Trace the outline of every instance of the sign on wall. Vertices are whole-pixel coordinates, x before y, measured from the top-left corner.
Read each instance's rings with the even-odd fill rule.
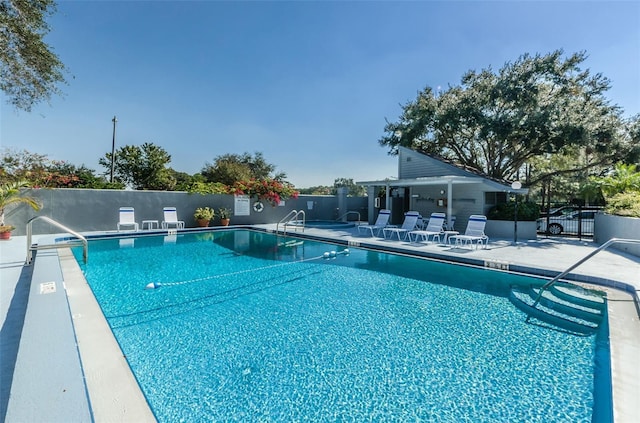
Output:
[[[234,198],[234,216],[250,216],[250,200],[249,196],[245,195],[235,195]]]

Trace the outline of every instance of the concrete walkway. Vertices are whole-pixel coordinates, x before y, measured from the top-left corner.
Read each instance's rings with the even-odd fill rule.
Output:
[[[0,242],[0,353],[2,357],[0,371],[0,421],[109,421],[98,417],[87,400],[92,394],[85,391],[83,370],[78,355],[74,330],[71,316],[43,315],[50,312],[48,301],[63,301],[68,314],[74,312],[66,307],[79,299],[67,298],[69,288],[60,274],[32,275],[33,266],[23,267],[26,256],[26,236]],[[616,308],[610,310],[615,412],[616,422],[633,421],[640,412],[640,368],[636,365],[640,350],[640,323],[636,303],[629,298],[637,298],[640,291],[640,258],[613,250],[607,250],[599,253],[573,271],[572,276],[581,281],[623,288],[626,294],[620,294],[620,302],[616,304],[619,293],[606,289]],[[503,268],[553,277],[598,248],[592,242],[567,239],[545,238],[513,244],[510,240],[491,240],[488,249],[464,249],[436,244],[415,244],[397,240],[393,241],[359,235],[356,228],[333,230],[307,228],[303,236],[334,241],[354,247],[360,246],[496,268]],[[70,350],[43,351],[30,345],[34,332],[37,337],[57,336],[59,342],[50,343]],[[41,288],[40,283],[35,282],[35,278],[57,282],[58,291],[48,297],[34,291]],[[40,395],[36,385],[42,384],[59,386],[59,394],[53,398]],[[50,261],[56,264],[61,260],[55,250],[38,253],[38,261]],[[29,322],[42,321],[43,317],[65,329],[53,331]],[[35,360],[49,373],[44,375],[26,371]],[[258,225],[262,230],[273,231],[276,225]],[[17,396],[21,405],[19,410],[11,406]],[[44,361],[55,354],[56,362],[50,365]],[[120,415],[117,421],[128,421]],[[59,354],[66,358],[59,362]],[[627,404],[620,409],[619,404]]]

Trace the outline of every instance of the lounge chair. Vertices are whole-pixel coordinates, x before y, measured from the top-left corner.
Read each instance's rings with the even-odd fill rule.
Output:
[[[393,234],[397,234],[399,240],[401,240],[401,234],[405,234],[404,235],[405,240],[409,232],[414,230],[416,226],[418,219],[421,215],[416,211],[410,211],[405,213],[405,217],[402,225],[400,228],[396,227],[387,227],[383,229],[384,238],[387,238],[387,234],[389,234],[389,239],[393,238]]]
[[[430,217],[426,228],[422,230],[415,230],[409,232],[409,240],[413,242],[413,241],[418,242],[418,239],[421,237],[423,241],[427,241],[428,243],[430,236],[435,243],[436,238],[440,242],[440,236],[443,232],[443,226],[445,223],[445,213],[432,213]],[[415,240],[411,238],[415,236]]]
[[[455,230],[454,226],[455,227],[456,216],[454,215],[452,215],[449,220],[450,220],[450,225],[449,222],[446,218],[445,221],[443,223],[443,230],[446,231],[453,231]]]
[[[449,236],[449,244],[455,243],[456,246],[461,246],[474,245],[476,250],[481,243],[485,249],[487,245],[489,238],[485,235],[484,230],[487,219],[485,215],[471,215],[468,221],[467,227],[464,235],[453,235]]]
[[[133,231],[138,231],[139,229],[138,223],[135,220],[135,215],[133,207],[120,207],[119,212],[119,220],[117,224],[117,231],[119,232],[121,229],[121,227],[132,227]]]
[[[164,207],[163,209],[164,219],[161,224],[163,229],[167,229],[172,226],[177,229],[184,229],[184,221],[178,220],[176,207]]]
[[[375,230],[379,236],[381,230],[388,226],[390,215],[390,210],[382,209],[379,213],[375,223],[372,225],[361,225],[357,226],[359,234],[363,230],[366,232],[368,229],[371,233],[371,237],[375,236],[374,232]]]

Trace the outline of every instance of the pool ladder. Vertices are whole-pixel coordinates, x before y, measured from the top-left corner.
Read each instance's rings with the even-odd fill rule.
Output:
[[[520,286],[512,286],[509,298],[516,306],[527,314],[526,322],[530,323],[532,318],[542,322],[552,328],[582,335],[590,334],[597,330],[606,313],[606,297],[599,292],[570,283],[559,281],[571,271],[601,251],[616,243],[623,243],[640,244],[640,240],[612,238],[586,256],[540,287],[532,286],[527,288]],[[636,296],[636,307],[638,300]]]
[[[276,230],[276,234],[279,233],[279,227],[282,222],[283,226],[283,233],[286,233],[287,227],[289,225],[293,226],[296,230],[301,229],[303,233],[306,220],[306,213],[302,210],[298,211],[296,210],[292,210],[282,219],[277,223]],[[292,222],[296,222],[295,226]],[[302,223],[300,226],[300,221]]]
[[[28,221],[26,226],[27,242],[27,257],[25,263],[27,266],[31,264],[33,259],[33,251],[40,250],[65,248],[82,245],[83,247],[83,259],[85,264],[87,263],[88,255],[88,243],[85,237],[56,221],[46,216],[36,216]],[[43,220],[71,234],[76,238],[63,243],[45,244],[40,244],[32,245],[32,223],[37,220]]]
[[[630,239],[612,238],[603,244],[595,250],[574,264],[542,286],[532,307],[535,308],[539,303],[545,291],[553,285],[559,280],[567,275],[571,271],[591,258],[601,251],[605,250],[607,248],[611,245],[617,243],[623,243],[640,244],[640,240],[636,239]]]
[[[361,216],[359,212],[357,211],[348,211],[336,219],[336,221],[343,221],[343,219],[348,218],[349,214],[353,214],[357,215],[357,221],[359,226],[361,220]]]

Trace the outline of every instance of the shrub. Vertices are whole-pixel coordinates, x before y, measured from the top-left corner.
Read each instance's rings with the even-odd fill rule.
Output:
[[[215,212],[212,208],[206,207],[199,207],[201,208],[196,208],[194,215],[195,220],[205,219],[210,221],[215,216]]]
[[[614,215],[630,217],[640,217],[640,192],[636,191],[629,192],[619,193],[608,198],[605,212]]]
[[[491,208],[488,213],[487,218],[493,220],[504,220],[513,221],[515,214],[515,201],[510,201],[506,203],[501,203]],[[525,221],[534,221],[540,217],[540,209],[539,205],[533,202],[518,202],[518,220]]]

